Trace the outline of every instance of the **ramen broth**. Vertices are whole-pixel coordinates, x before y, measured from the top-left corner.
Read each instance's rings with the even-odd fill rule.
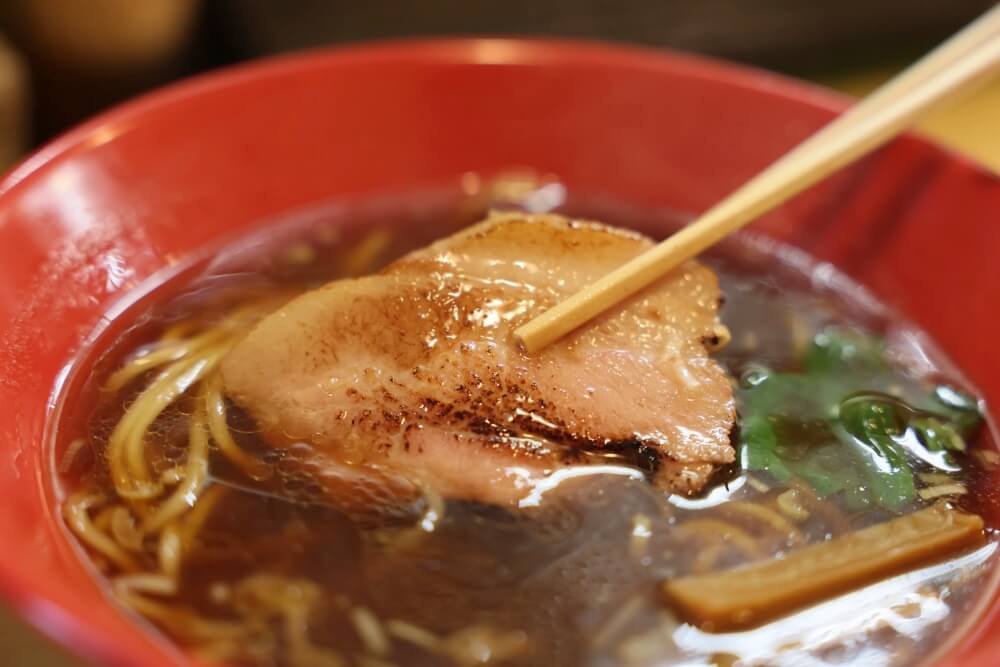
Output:
[[[642,479],[644,472],[627,452],[594,452],[593,457],[617,474],[566,475],[521,511],[435,497],[431,488],[420,501],[399,504],[374,481],[352,502],[327,493],[308,442],[279,449],[264,442],[251,419],[231,403],[224,406],[227,429],[250,463],[224,453],[215,439],[207,439],[208,467],[176,516],[155,526],[159,504],[187,479],[193,420],[206,418],[193,387],[155,418],[146,437],[146,459],[165,492],[156,500],[119,498],[107,453],[124,411],[163,369],[153,367],[107,390],[109,378],[126,363],[190,338],[243,307],[239,331],[292,295],[345,276],[364,274],[479,217],[479,209],[438,198],[430,205],[362,206],[352,211],[318,211],[240,240],[153,292],[141,302],[126,330],[98,344],[87,384],[61,435],[60,481],[67,493],[67,519],[115,597],[201,659],[244,665],[758,665],[900,665],[917,663],[955,635],[980,600],[994,560],[995,542],[958,552],[755,626],[724,633],[688,624],[663,598],[661,583],[774,559],[942,502],[987,517],[994,499],[984,482],[997,461],[984,425],[957,436],[958,426],[920,421],[930,409],[910,405],[910,397],[964,398],[951,372],[911,329],[899,327],[861,290],[827,269],[822,284],[806,259],[791,250],[759,243],[731,243],[706,261],[719,273],[726,301],[721,315],[733,338],[714,355],[732,375],[742,420],[733,435],[741,461],[718,471],[699,497],[666,496]],[[893,411],[923,433],[945,434],[935,458],[910,456],[891,503],[878,495],[862,464],[848,467],[835,432],[847,419],[844,402],[836,419],[817,413],[825,404],[763,408],[762,387],[809,394],[813,383],[859,397],[866,409]],[[628,226],[654,216],[601,212],[593,217]],[[760,451],[759,428],[772,429],[779,447]],[[817,469],[842,482],[836,489],[814,479]],[[824,359],[858,370],[849,374],[821,367]],[[97,533],[117,545],[110,553],[94,540]]]

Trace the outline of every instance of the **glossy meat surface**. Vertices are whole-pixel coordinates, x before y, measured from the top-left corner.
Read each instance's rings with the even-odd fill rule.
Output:
[[[373,276],[334,282],[295,299],[260,323],[223,361],[226,393],[256,419],[266,437],[277,446],[302,440],[345,463],[382,467],[434,487],[444,496],[502,504],[521,503],[552,470],[578,463],[628,463],[647,470],[657,485],[680,493],[701,488],[716,465],[734,460],[729,435],[735,416],[731,385],[722,368],[708,357],[704,342],[716,336],[719,287],[713,272],[692,261],[592,324],[533,356],[518,350],[511,335],[517,326],[651,246],[646,237],[605,226],[550,216],[496,214],[480,224],[414,252]]]

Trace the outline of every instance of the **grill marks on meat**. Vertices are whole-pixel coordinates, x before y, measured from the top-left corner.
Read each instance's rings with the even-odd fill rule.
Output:
[[[372,466],[415,478],[445,496],[501,504],[517,503],[537,480],[559,467],[575,464],[624,462],[647,469],[655,483],[670,491],[692,492],[702,488],[715,466],[734,460],[729,435],[735,416],[731,385],[722,368],[708,357],[704,342],[715,337],[720,296],[716,275],[697,262],[689,262],[595,322],[532,356],[516,348],[513,329],[651,246],[646,237],[605,226],[546,215],[496,214],[482,223],[408,255],[374,276],[334,282],[297,298],[261,322],[224,360],[222,368],[227,394],[253,416],[273,445],[305,441],[348,465]]]

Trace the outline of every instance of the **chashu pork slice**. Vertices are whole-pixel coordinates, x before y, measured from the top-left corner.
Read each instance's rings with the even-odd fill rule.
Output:
[[[298,297],[259,323],[222,361],[226,394],[257,421],[265,437],[276,447],[304,441],[337,466],[363,466],[431,488],[446,497],[509,505],[524,501],[547,475],[569,465],[626,462],[646,470],[654,483],[666,490],[691,494],[702,487],[715,467],[735,459],[729,435],[736,417],[732,389],[724,370],[707,355],[706,344],[718,334],[719,285],[713,271],[691,260],[610,313],[532,356],[518,348],[511,333],[521,324],[652,246],[647,237],[600,224],[568,220],[554,215],[494,214],[482,223],[409,254],[373,276],[337,281]]]

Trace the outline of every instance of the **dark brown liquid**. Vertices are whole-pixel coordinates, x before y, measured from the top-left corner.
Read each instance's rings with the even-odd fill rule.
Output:
[[[266,459],[278,474],[266,482],[251,481],[216,451],[210,459],[213,481],[224,493],[183,562],[180,593],[169,601],[211,618],[236,618],[224,593],[250,574],[263,573],[306,579],[321,587],[323,601],[310,620],[310,639],[351,658],[367,651],[350,621],[350,611],[362,605],[382,620],[399,619],[443,636],[476,625],[526,633],[527,651],[505,664],[566,666],[700,664],[743,656],[755,664],[910,664],[950,637],[972,608],[993,561],[993,543],[961,564],[857,592],[847,603],[804,612],[785,622],[740,635],[716,637],[678,623],[655,595],[658,581],[692,572],[721,570],[777,555],[802,544],[820,542],[889,518],[880,510],[849,511],[834,499],[825,500],[794,526],[799,537],[763,525],[732,509],[731,501],[768,504],[786,488],[772,483],[766,489],[733,468],[721,471],[703,499],[667,498],[644,482],[608,475],[566,481],[537,508],[518,513],[466,502],[452,501],[433,532],[412,536],[423,506],[395,507],[374,497],[366,510],[346,509],[326,494],[309,467],[309,446],[276,451],[255,435],[253,423],[233,407],[229,420],[241,447]],[[166,284],[137,323],[94,365],[94,385],[136,348],[154,340],[169,323],[196,317],[260,292],[308,289],[346,274],[344,250],[360,240],[372,219],[392,235],[376,259],[381,263],[473,220],[479,214],[438,196],[421,206],[406,202],[358,209],[345,221],[329,221],[320,214],[229,247],[186,284]],[[717,356],[737,378],[751,363],[794,370],[802,341],[830,324],[877,330],[895,342],[903,359],[913,340],[889,325],[884,313],[839,284],[823,292],[808,289],[808,274],[759,249],[712,259],[721,276],[727,302],[722,315],[735,337]],[[92,468],[67,484],[109,487],[100,452],[130,396],[101,396],[91,387],[98,402],[77,433],[67,428],[65,442],[82,433],[93,446]],[[159,472],[183,461],[188,405],[182,401],[157,420],[154,462]],[[396,665],[448,665],[452,661],[403,641],[394,641],[387,660]],[[961,501],[975,512],[995,503],[971,460],[965,457],[963,479],[973,491]],[[733,524],[753,539],[756,556],[711,526]],[[641,220],[617,219],[604,209],[598,214],[608,222],[642,227]],[[903,367],[899,371],[900,383],[922,382]],[[280,645],[273,654],[273,664],[289,664]],[[691,521],[701,521],[701,531],[678,529]],[[611,456],[606,462],[627,466],[626,458]]]

